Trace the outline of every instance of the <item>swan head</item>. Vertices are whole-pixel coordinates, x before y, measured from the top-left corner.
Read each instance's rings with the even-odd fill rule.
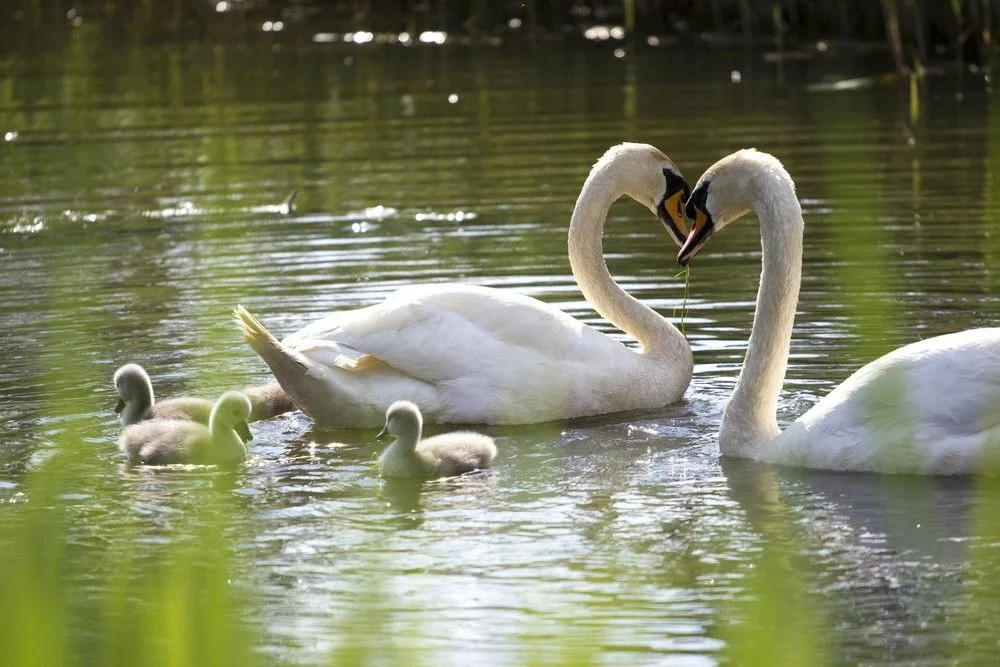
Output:
[[[249,399],[244,393],[237,391],[228,391],[222,395],[213,407],[209,423],[234,430],[245,444],[253,438],[247,423],[251,414],[252,406]]]
[[[686,265],[695,257],[714,234],[739,218],[749,213],[762,203],[787,194],[794,200],[794,185],[786,170],[774,156],[752,149],[743,149],[724,157],[707,169],[696,184],[685,206],[685,214],[691,222],[690,231],[678,254],[678,261],[682,266]]]
[[[151,379],[145,370],[139,364],[129,363],[118,368],[113,377],[113,383],[119,396],[115,410],[115,414],[121,414],[128,404],[138,400],[147,403],[139,409],[145,409],[153,404],[153,391]]]
[[[678,247],[682,246],[688,234],[688,227],[684,217],[683,206],[690,194],[690,187],[674,163],[660,150],[649,144],[626,142],[609,148],[595,165],[591,173],[605,173],[620,184],[621,191],[645,206],[659,218]]]
[[[377,437],[382,438],[390,435],[395,437],[418,438],[422,428],[422,416],[419,409],[413,402],[403,400],[394,402],[387,410],[385,425]]]

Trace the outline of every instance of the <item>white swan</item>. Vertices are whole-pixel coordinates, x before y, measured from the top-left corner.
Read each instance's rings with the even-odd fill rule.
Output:
[[[602,231],[610,206],[625,193],[657,214],[679,245],[687,232],[680,205],[690,190],[672,162],[652,145],[626,143],[611,148],[595,164],[581,191],[571,219],[568,243],[571,269],[585,297],[599,314],[639,341],[640,349],[630,348],[545,303],[514,292],[461,284],[442,284],[404,288],[380,304],[356,310],[338,312],[309,325],[280,342],[241,306],[234,311],[246,338],[296,404],[322,426],[363,427],[379,425],[388,406],[400,395],[420,404],[428,421],[459,423],[528,423],[667,405],[680,399],[691,379],[693,360],[688,342],[672,324],[625,292],[611,277],[602,253]]]
[[[154,419],[142,421],[125,428],[119,438],[118,445],[132,463],[159,465],[177,463],[229,463],[242,461],[247,453],[246,445],[252,438],[246,423],[251,413],[251,405],[249,400],[242,392],[230,391],[222,395],[212,408],[208,426],[192,421],[177,419]]]
[[[207,425],[213,405],[211,401],[198,398],[182,397],[156,402],[151,379],[145,369],[137,364],[131,363],[118,367],[112,379],[119,398],[115,410],[123,427],[150,419],[178,419],[194,421]],[[249,421],[267,419],[295,409],[291,400],[276,382],[243,390],[253,406]]]
[[[488,468],[497,452],[494,442],[490,437],[478,433],[463,431],[442,434],[422,440],[422,416],[417,406],[409,401],[397,401],[390,406],[386,413],[384,427],[377,437],[395,436],[396,440],[386,448],[379,459],[380,474],[385,477],[408,478],[431,478],[453,476],[476,470]]]
[[[932,338],[901,347],[864,366],[782,432],[776,423],[777,400],[785,373],[801,275],[803,220],[792,179],[775,157],[751,149],[739,151],[718,161],[699,179],[685,208],[694,223],[677,258],[684,266],[698,253],[712,234],[751,210],[758,216],[762,241],[762,270],[754,319],[743,366],[722,420],[719,437],[721,453],[769,462],[833,470],[936,474],[956,474],[997,471],[1000,463],[1000,328],[976,329]]]

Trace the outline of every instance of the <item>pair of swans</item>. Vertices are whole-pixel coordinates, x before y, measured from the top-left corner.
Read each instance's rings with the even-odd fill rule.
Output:
[[[615,200],[626,194],[656,213],[679,247],[678,261],[686,266],[716,232],[750,211],[759,217],[762,243],[762,271],[754,321],[743,367],[722,419],[719,438],[722,454],[778,463],[836,470],[954,474],[996,470],[1000,447],[1000,329],[976,329],[907,345],[865,366],[782,432],[777,425],[776,404],[785,373],[801,275],[803,218],[792,180],[777,158],[754,150],[741,150],[711,165],[691,191],[673,163],[657,149],[640,143],[614,146],[595,164],[580,193],[570,222],[569,253],[572,271],[584,295],[600,315],[638,341],[639,349],[626,347],[548,305],[516,293],[462,285],[433,285],[400,290],[376,306],[332,314],[279,341],[241,306],[235,312],[245,336],[296,404],[320,424],[353,427],[375,425],[387,406],[402,396],[420,404],[434,421],[465,423],[525,423],[661,406],[679,400],[690,381],[693,365],[690,346],[674,326],[622,290],[609,276],[600,240],[608,211]]]

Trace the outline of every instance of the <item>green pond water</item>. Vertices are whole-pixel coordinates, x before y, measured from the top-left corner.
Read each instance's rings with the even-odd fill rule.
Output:
[[[98,664],[101,642],[123,617],[100,613],[127,583],[123,605],[155,619],[160,598],[142,595],[144,584],[169,585],[172,559],[225,552],[229,563],[203,589],[239,591],[250,652],[265,661],[309,664],[364,648],[381,664],[414,659],[437,665],[547,663],[582,651],[602,664],[708,664],[761,650],[795,650],[836,663],[941,662],[964,657],[995,658],[1000,571],[1000,491],[976,480],[816,473],[719,460],[715,433],[749,334],[760,263],[757,224],[747,220],[718,235],[692,265],[687,299],[673,244],[650,212],[631,201],[616,205],[607,224],[605,246],[611,271],[630,293],[684,326],[695,353],[695,377],[682,402],[657,411],[515,428],[486,428],[500,447],[495,470],[416,486],[384,482],[377,475],[374,431],[317,431],[301,412],[253,425],[252,458],[238,471],[129,469],[118,449],[111,374],[120,363],[136,361],[150,370],[159,396],[204,395],[271,379],[266,367],[242,340],[230,310],[242,303],[281,336],[333,310],[369,305],[405,284],[457,281],[514,289],[556,305],[604,332],[621,337],[582,300],[565,255],[569,213],[590,166],[608,146],[626,139],[653,143],[673,158],[692,184],[704,168],[726,153],[751,145],[779,156],[795,179],[806,219],[803,284],[779,419],[791,421],[868,359],[919,338],[1000,322],[1000,102],[982,73],[929,76],[916,90],[894,81],[830,91],[820,83],[884,73],[888,56],[826,56],[775,63],[763,53],[675,44],[615,51],[621,44],[401,45],[314,43],[308,34],[162,41],[121,36],[86,23],[75,30],[0,45],[0,497],[7,515],[0,553],[30,571],[37,548],[65,553],[46,596],[33,596],[29,574],[8,571],[6,582],[30,581],[1,611],[21,615],[29,598],[58,629],[64,653]],[[33,502],[63,517],[47,540],[27,537]],[[286,215],[279,204],[295,189],[297,207]],[[45,603],[65,611],[53,622]],[[206,520],[206,504],[224,517]]]

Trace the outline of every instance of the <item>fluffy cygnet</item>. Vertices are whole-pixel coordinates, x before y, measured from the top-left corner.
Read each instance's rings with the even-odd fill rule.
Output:
[[[119,416],[122,426],[128,426],[148,419],[174,419],[194,421],[207,425],[213,404],[210,400],[185,397],[155,401],[152,383],[148,373],[138,364],[131,363],[122,366],[115,372],[113,382],[119,398],[115,411]],[[244,392],[251,403],[252,409],[249,421],[268,419],[295,409],[295,405],[276,381],[262,386],[247,388]]]
[[[488,468],[496,455],[496,446],[491,438],[474,432],[462,431],[443,434],[421,440],[422,426],[422,416],[417,406],[409,401],[397,401],[389,407],[384,428],[378,437],[393,435],[396,439],[382,454],[379,460],[380,474],[385,477],[416,478],[430,478],[452,476],[475,470]]]
[[[120,436],[118,442],[120,449],[127,455],[130,462],[151,465],[158,465],[178,463],[230,463],[242,461],[247,455],[246,443],[252,439],[247,423],[252,408],[249,400],[242,392],[230,391],[222,395],[212,408],[208,426],[192,421],[176,419],[150,419],[126,427]]]

